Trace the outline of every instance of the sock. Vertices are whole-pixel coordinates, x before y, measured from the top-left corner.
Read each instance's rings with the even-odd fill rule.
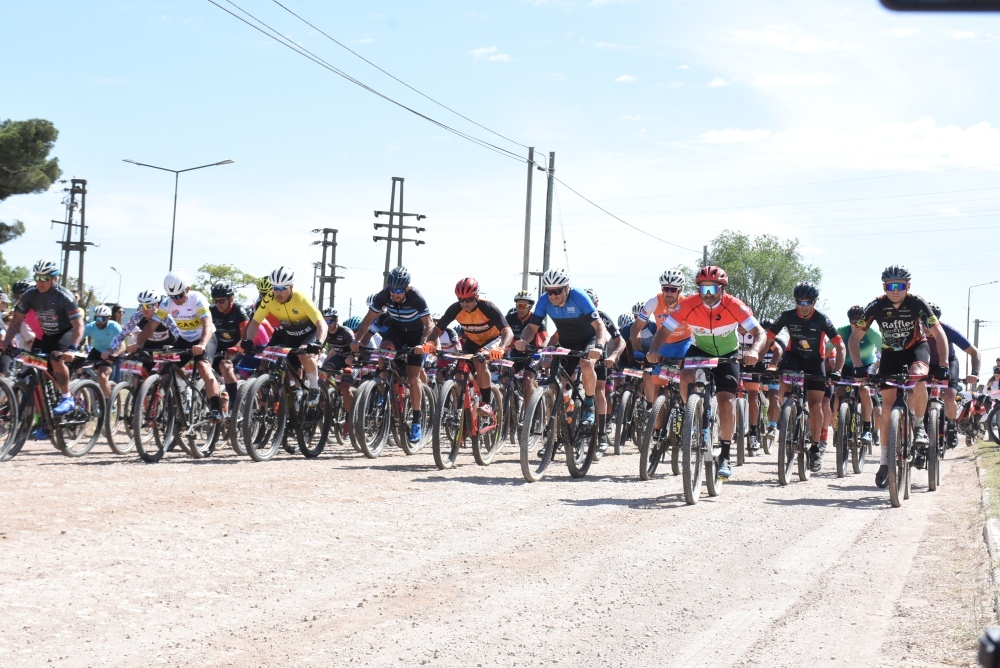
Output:
[[[62,394],[62,398],[64,399],[68,398],[72,398],[72,397],[71,393],[67,392]]]
[[[872,423],[870,422],[863,422],[863,431],[868,432],[872,431]]]
[[[318,389],[319,386],[318,381],[318,370],[311,373],[306,373],[306,379],[305,384],[308,388],[313,389]]]
[[[421,418],[421,410],[413,410],[412,413],[412,420],[413,424],[419,423]]]
[[[648,412],[650,410],[652,406],[652,402],[643,400],[645,401],[645,407]]]
[[[226,383],[225,386],[226,391],[231,401],[235,399],[237,392],[238,383]]]
[[[491,393],[489,388],[480,388],[482,395],[481,400],[481,404],[488,406],[490,405]]]
[[[777,422],[775,421],[770,421],[768,422],[769,428],[776,428],[777,426]]]
[[[728,460],[730,457],[731,440],[720,440],[720,454],[719,458]]]
[[[826,427],[822,429],[820,440],[825,443],[827,441],[829,433],[829,429],[830,428]]]
[[[587,408],[593,407],[594,403],[594,396],[592,395],[588,395],[590,396],[585,396],[584,402],[584,406],[589,407]]]
[[[885,443],[880,446],[881,455],[880,453],[880,465],[889,465],[888,454],[888,447]]]
[[[597,414],[597,424],[599,433],[603,433],[606,427],[606,414]]]
[[[209,406],[213,410],[221,410],[221,400],[220,396],[208,397]]]
[[[749,425],[749,430],[748,435],[751,436],[757,436],[757,433],[758,425],[754,424]]]

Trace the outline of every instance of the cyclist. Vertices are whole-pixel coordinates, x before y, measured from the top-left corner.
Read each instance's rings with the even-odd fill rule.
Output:
[[[337,310],[327,306],[322,312],[328,331],[326,340],[328,345],[328,353],[322,365],[323,371],[332,374],[349,369],[341,375],[337,390],[342,398],[345,412],[349,414],[352,406],[354,389],[353,376],[348,366],[353,363],[353,357],[350,350],[350,345],[355,339],[354,331],[350,328],[339,324],[339,315]],[[342,427],[344,437],[349,433],[349,425],[346,418]],[[348,321],[355,319],[361,320],[355,316]]]
[[[43,330],[37,314],[32,308],[25,317],[19,331],[14,332],[18,337],[18,347],[26,350],[30,350],[35,339],[43,333]],[[22,295],[33,286],[28,280],[21,280],[14,283],[11,289],[14,305],[16,306]]]
[[[515,339],[520,338],[521,334],[530,321],[532,308],[536,301],[527,290],[521,290],[514,297],[515,307],[507,313],[505,319]],[[509,358],[514,362],[513,373],[521,372],[524,401],[525,406],[530,399],[535,388],[535,373],[530,364],[531,356],[517,350],[512,346],[508,352]],[[532,344],[537,347],[545,346],[549,337],[544,319],[539,326]]]
[[[294,289],[295,274],[291,269],[282,266],[273,270],[268,278],[271,284],[271,297],[262,299],[246,328],[241,346],[246,353],[252,351],[255,345],[253,340],[261,323],[272,315],[279,323],[268,345],[296,349],[304,347],[306,351],[295,356],[304,371],[304,384],[308,388],[307,405],[311,407],[318,405],[320,398],[318,371],[318,355],[323,348],[328,332],[326,321],[311,299],[302,292]]]
[[[351,346],[352,351],[357,352],[361,346],[366,346],[374,334],[368,329],[384,311],[388,322],[387,328],[382,337],[380,347],[386,349],[417,348],[426,343],[434,327],[426,301],[420,293],[410,285],[411,277],[409,270],[401,265],[388,272],[385,289],[374,295],[369,310],[359,328],[363,333]],[[406,356],[405,360],[395,359],[397,366],[405,366],[409,386],[413,420],[410,431],[410,443],[417,443],[423,437],[421,423],[422,389],[421,385],[422,355],[418,352]]]
[[[181,337],[181,332],[173,318],[165,309],[161,309],[162,298],[158,291],[151,288],[138,293],[137,299],[139,306],[121,331],[110,344],[108,351],[101,357],[107,359],[112,355],[118,355],[127,350],[131,353],[136,351],[141,346],[130,345],[126,348],[125,343],[128,337],[134,333],[143,331],[152,322],[154,326],[152,331],[141,347],[147,350],[158,350],[168,346],[173,346],[174,342]],[[147,362],[143,364],[149,372],[153,367],[152,362]],[[159,310],[160,321],[153,319]]]
[[[817,473],[821,468],[825,444],[822,437],[824,423],[827,413],[822,406],[827,385],[826,378],[836,381],[840,379],[846,353],[843,340],[830,319],[814,308],[820,292],[812,282],[800,282],[792,291],[797,307],[783,312],[767,332],[768,339],[772,340],[784,329],[788,330],[789,338],[787,346],[778,366],[779,371],[804,372],[807,376],[804,384],[809,411],[811,439],[808,452],[810,470]],[[833,346],[836,354],[832,370],[828,376],[824,361],[827,338]],[[781,383],[778,394],[783,397],[789,390],[788,383]]]
[[[878,361],[876,353],[882,344],[882,335],[873,328],[869,328],[860,342],[860,350],[861,358],[859,363],[851,356],[850,350],[841,374],[846,378],[855,376],[857,367],[864,367],[869,375],[874,375]],[[870,387],[865,384],[857,388],[862,410],[862,427],[861,442],[865,445],[873,444],[872,426],[875,410]],[[859,305],[855,305],[848,310],[847,315],[849,323],[855,323],[862,319],[865,309]],[[838,328],[838,333],[846,340],[850,340],[852,324]],[[834,414],[839,410],[839,398],[843,396],[844,392],[843,388],[837,388],[837,401],[834,406]]]
[[[33,341],[32,350],[49,353],[49,365],[54,383],[62,394],[61,401],[52,409],[53,415],[64,415],[73,409],[75,402],[69,391],[69,373],[66,362],[72,359],[71,353],[75,352],[84,335],[84,325],[79,308],[70,291],[56,282],[59,272],[57,262],[50,260],[39,260],[33,267],[35,286],[26,290],[21,296],[15,308],[15,315],[6,335],[0,343],[0,351],[8,346],[16,333],[20,331],[21,325],[29,311],[34,310],[40,324],[40,336]]]
[[[940,320],[941,316],[941,307],[934,303],[928,303],[933,314],[937,318],[947,337],[949,355],[948,362],[949,372],[948,389],[944,392],[946,436],[947,448],[955,448],[958,442],[957,419],[958,414],[957,395],[960,384],[960,366],[955,349],[956,345],[972,358],[971,371],[965,380],[968,387],[973,390],[978,382],[982,358],[981,354],[978,349],[956,330]],[[939,364],[937,354],[937,347],[931,343],[930,348],[930,362],[932,366]],[[923,462],[922,457],[918,456],[914,463],[918,468],[922,468]],[[929,339],[934,337],[929,333]]]
[[[113,368],[104,355],[109,349],[112,342],[122,330],[121,325],[111,319],[111,309],[107,306],[102,304],[95,307],[94,312],[94,321],[84,326],[84,336],[90,340],[91,347],[86,360],[95,362],[94,367],[100,385],[106,397],[110,396],[111,388],[110,379]]]
[[[598,445],[598,454],[603,455],[609,446],[607,435],[607,422],[609,407],[607,402],[606,385],[608,370],[616,366],[621,355],[625,351],[626,345],[614,321],[604,312],[598,309],[600,317],[608,333],[609,339],[604,345],[604,356],[603,363],[598,363],[595,368],[596,380],[595,402],[597,411]],[[598,294],[592,289],[587,287],[586,292],[597,308],[599,304]]]
[[[759,375],[763,374],[776,367],[784,351],[784,343],[778,339],[768,340],[763,356],[753,365],[748,365],[741,363],[741,373],[750,375],[749,379],[742,381],[747,399],[748,420],[747,441],[747,451],[750,456],[755,456],[760,447],[760,439],[758,419],[760,415],[760,388]],[[740,330],[739,336],[741,356],[747,352],[753,345],[754,339],[753,334]],[[769,384],[766,395],[769,399],[768,410],[769,415],[771,411],[770,404],[773,386],[774,403],[777,404],[777,397],[779,384]],[[773,322],[768,320],[761,320],[759,324],[766,333]]]
[[[763,355],[753,367],[753,373],[764,374],[776,369],[785,350],[786,341],[781,338],[775,338],[769,342]],[[768,383],[767,389],[768,411],[767,409],[768,422],[766,434],[772,437],[777,428],[777,422],[780,416],[780,407],[778,397],[778,392],[781,384],[775,378]],[[766,333],[773,325],[773,321],[768,319],[762,319],[759,323]]]
[[[222,377],[225,388],[224,414],[237,396],[238,379],[235,372],[232,358],[237,352],[249,319],[242,309],[234,304],[235,291],[229,282],[218,282],[211,287],[212,305],[209,310],[215,327],[216,355],[212,367],[217,370]]]
[[[854,323],[849,346],[853,359],[861,359],[860,343],[873,322],[878,322],[883,338],[879,374],[884,377],[905,373],[922,377],[930,371],[938,380],[947,380],[949,373],[947,366],[930,367],[930,353],[927,338],[928,332],[933,335],[940,360],[948,359],[947,336],[926,301],[917,295],[909,292],[912,274],[903,265],[890,265],[884,269],[881,276],[885,293],[866,305],[862,318]],[[923,424],[928,397],[925,381],[919,380],[911,393],[908,403],[914,415],[914,440],[916,445],[927,446],[928,440]],[[889,471],[887,451],[890,410],[883,410],[880,421],[881,451],[880,466],[874,481],[880,489],[888,485]],[[885,406],[891,407],[896,398],[897,389],[883,384],[881,394]],[[868,371],[864,366],[855,368],[856,377],[867,377]]]
[[[465,334],[462,352],[475,355],[481,351],[488,353],[490,361],[502,360],[504,350],[512,343],[513,333],[504,316],[497,306],[488,300],[480,299],[478,281],[470,276],[459,281],[454,288],[458,301],[449,306],[436,324],[424,346],[424,353],[434,354],[437,348],[436,343],[442,332],[455,320],[461,325]],[[492,417],[495,413],[491,405],[491,373],[485,361],[476,357],[472,360],[476,379],[482,395],[479,411]]]
[[[718,475],[723,478],[731,478],[730,453],[732,436],[734,429],[734,401],[740,373],[739,362],[736,358],[739,348],[737,329],[741,327],[754,336],[754,342],[743,356],[744,364],[755,365],[766,338],[751,310],[740,300],[727,293],[728,274],[718,266],[705,266],[700,269],[695,279],[699,293],[682,299],[679,308],[668,315],[655,336],[648,358],[654,364],[660,359],[659,351],[669,335],[686,323],[691,328],[693,339],[685,357],[720,357],[718,366],[712,370],[715,383],[719,417],[720,452],[718,468]],[[695,369],[682,369],[680,383],[682,399],[686,402],[688,387],[695,379]]]
[[[593,425],[595,416],[594,403],[597,380],[594,363],[600,358],[601,348],[607,343],[609,336],[595,305],[586,293],[576,288],[571,288],[568,273],[562,268],[547,270],[542,277],[542,286],[545,291],[534,308],[532,316],[514,345],[517,350],[524,351],[529,344],[534,342],[537,333],[546,316],[552,319],[561,345],[571,349],[586,351],[586,356],[578,359],[585,394],[581,424]],[[564,361],[563,367],[571,376],[577,363],[575,357]]]

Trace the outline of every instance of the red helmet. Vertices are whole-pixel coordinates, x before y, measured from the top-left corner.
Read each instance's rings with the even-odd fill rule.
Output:
[[[474,278],[468,277],[461,280],[456,284],[455,291],[456,296],[460,299],[471,299],[477,297],[479,293],[479,284]]]
[[[699,284],[703,281],[717,282],[724,286],[728,286],[728,276],[724,269],[716,266],[705,266],[700,269],[695,279],[695,283]]]

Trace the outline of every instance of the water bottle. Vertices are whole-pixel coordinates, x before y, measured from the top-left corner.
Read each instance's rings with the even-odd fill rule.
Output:
[[[563,395],[567,424],[572,424],[572,414],[575,408],[575,403],[572,398],[572,393],[568,390],[564,390]]]

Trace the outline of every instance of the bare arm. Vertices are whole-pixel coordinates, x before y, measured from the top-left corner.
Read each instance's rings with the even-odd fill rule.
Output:
[[[24,320],[25,315],[15,311],[13,318],[8,328],[6,335],[3,340],[0,348],[7,348],[19,330]]]
[[[853,325],[852,327],[851,335],[848,343],[851,359],[855,360],[860,364],[861,360],[860,347],[860,343],[864,338],[866,334],[866,330]]]

